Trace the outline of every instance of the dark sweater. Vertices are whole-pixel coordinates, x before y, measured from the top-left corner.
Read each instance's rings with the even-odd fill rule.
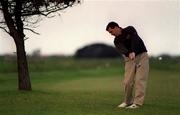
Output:
[[[117,49],[120,53],[125,55],[127,58],[129,55],[129,53],[134,52],[135,52],[136,56],[139,54],[144,53],[142,52],[147,52],[147,50],[144,44],[144,43],[137,33],[134,27],[130,26],[127,27],[122,29],[122,34],[116,37],[115,36],[114,43]]]

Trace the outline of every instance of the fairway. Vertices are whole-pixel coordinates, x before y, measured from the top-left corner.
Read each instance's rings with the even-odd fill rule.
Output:
[[[34,63],[30,62],[30,73],[33,91],[17,91],[17,74],[14,69],[8,70],[11,72],[3,72],[6,70],[1,68],[0,79],[0,115],[179,115],[180,113],[180,90],[179,92],[180,84],[179,85],[180,78],[180,72],[178,71],[180,64],[173,61],[169,61],[169,63],[165,63],[161,62],[151,61],[151,67],[147,90],[147,96],[146,94],[145,104],[142,108],[134,110],[122,109],[117,108],[117,106],[123,99],[123,86],[122,88],[123,70],[122,63],[119,59],[93,60],[82,60],[64,59],[62,60],[51,60],[43,62]],[[171,68],[172,63],[174,65]]]

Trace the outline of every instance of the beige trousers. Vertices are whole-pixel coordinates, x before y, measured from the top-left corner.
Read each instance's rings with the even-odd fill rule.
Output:
[[[149,72],[149,60],[148,55],[145,51],[145,53],[140,54],[136,56],[135,60],[130,60],[129,58],[125,57],[125,68],[124,81],[123,81],[125,93],[125,98],[124,102],[126,102],[128,104],[135,103],[133,104],[143,105],[145,96],[146,88],[147,81]]]

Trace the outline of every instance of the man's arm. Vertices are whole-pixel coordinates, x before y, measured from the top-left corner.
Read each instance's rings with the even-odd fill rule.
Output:
[[[129,36],[130,34],[131,44],[131,52],[129,53],[129,57],[131,60],[135,59],[136,52],[138,51],[139,45],[139,37],[137,33],[137,32],[133,26],[129,26],[128,28]]]

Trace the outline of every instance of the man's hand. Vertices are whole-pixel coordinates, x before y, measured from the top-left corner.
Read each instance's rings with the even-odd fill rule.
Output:
[[[129,53],[129,58],[132,60],[136,59],[135,58],[135,54],[136,53],[133,52]]]

